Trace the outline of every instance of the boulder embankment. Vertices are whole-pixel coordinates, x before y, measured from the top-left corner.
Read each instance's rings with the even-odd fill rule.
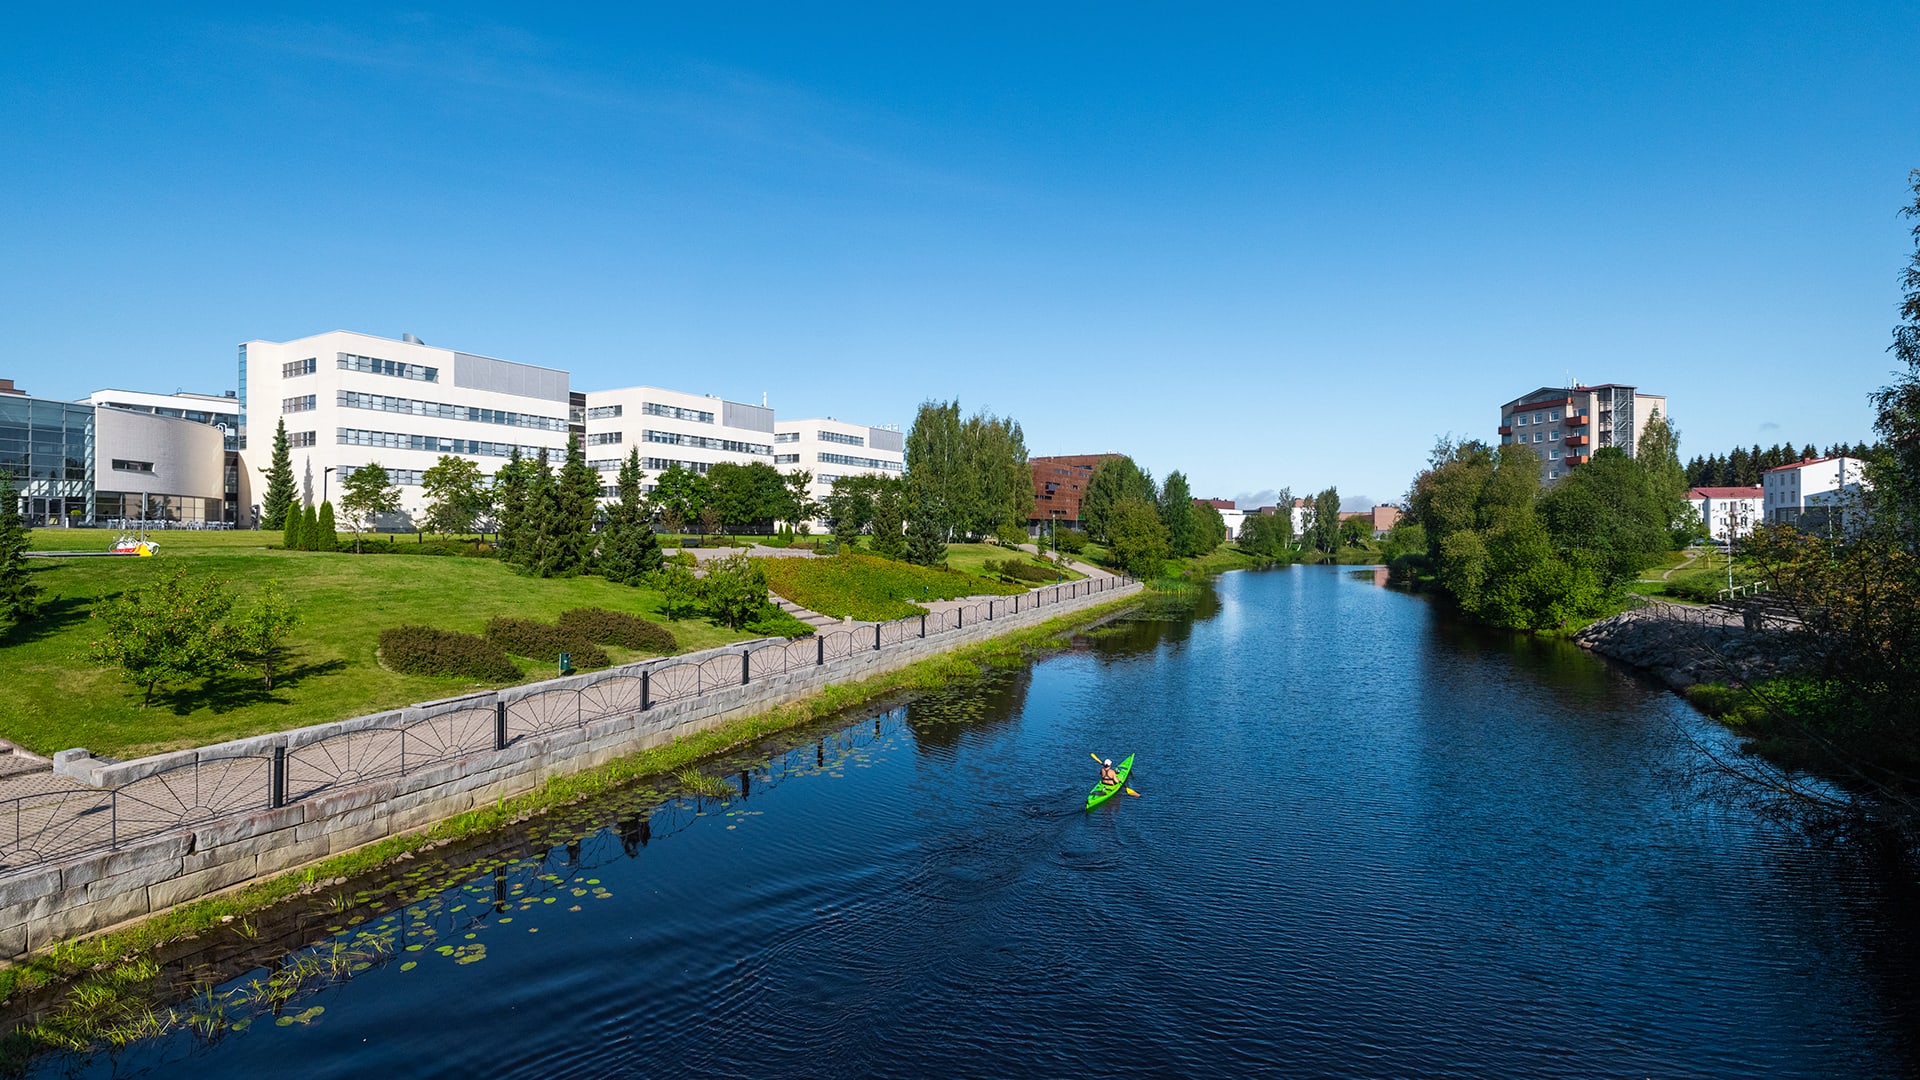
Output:
[[[1589,625],[1575,634],[1573,640],[1583,647],[1646,672],[1677,691],[1699,683],[1746,683],[1772,676],[1798,664],[1796,633],[1777,629],[1748,629],[1740,613],[1719,608],[1697,608],[1655,601]]]

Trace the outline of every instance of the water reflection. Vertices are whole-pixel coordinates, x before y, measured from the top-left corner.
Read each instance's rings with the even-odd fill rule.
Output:
[[[1747,814],[1674,797],[1659,773],[1683,764],[1706,727],[1678,698],[1563,644],[1477,631],[1347,568],[1306,567],[1225,577],[1182,614],[1164,606],[1094,635],[1072,653],[709,761],[686,791],[625,791],[310,897],[275,943],[220,943],[232,967],[186,964],[229,1002],[219,1037],[177,1032],[117,1054],[42,1063],[44,1073],[258,1077],[297,1061],[307,1075],[1065,1075],[1110,1057],[1122,1032],[1128,1068],[1150,1075],[1447,1076],[1638,1075],[1891,1075],[1914,1068],[1916,896],[1852,853],[1801,843]],[[1134,798],[1083,811],[1090,749],[1137,752]],[[240,992],[270,976],[299,984],[267,1010]],[[1097,957],[1124,957],[1121,987]]]

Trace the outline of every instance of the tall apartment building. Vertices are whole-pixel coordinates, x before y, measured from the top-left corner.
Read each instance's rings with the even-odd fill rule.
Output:
[[[332,331],[287,342],[249,341],[239,346],[240,378],[238,394],[244,425],[239,439],[241,498],[249,525],[271,456],[276,423],[284,418],[292,446],[294,476],[303,503],[337,498],[332,491],[356,469],[373,462],[382,465],[401,491],[401,511],[417,517],[425,507],[420,475],[444,454],[470,458],[491,476],[516,448],[529,457],[544,449],[556,463],[564,454],[570,431],[585,432],[585,398],[570,391],[568,372],[426,345],[410,335],[401,341],[348,331]]]
[[[898,429],[860,425],[828,417],[777,421],[775,427],[774,465],[784,474],[800,468],[812,474],[808,495],[816,502],[824,502],[835,480],[847,476],[870,475],[901,476],[904,471],[904,435]]]
[[[632,448],[638,448],[647,491],[653,490],[651,480],[676,463],[697,474],[705,474],[713,464],[729,461],[741,464],[774,462],[774,413],[770,408],[649,386],[587,392],[585,453],[589,464],[601,474],[603,496],[611,498],[619,469]]]
[[[1668,417],[1666,397],[1641,393],[1633,386],[1606,384],[1596,386],[1577,385],[1569,388],[1544,387],[1502,405],[1499,429],[1501,445],[1520,444],[1529,446],[1540,459],[1542,480],[1550,482],[1590,459],[1594,450],[1615,445],[1635,457],[1647,420],[1656,413]]]

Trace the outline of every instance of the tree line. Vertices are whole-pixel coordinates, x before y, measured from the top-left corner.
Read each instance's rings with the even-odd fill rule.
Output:
[[[1846,456],[1865,461],[1881,456],[1886,452],[1884,445],[1858,442],[1850,446],[1838,443],[1831,444],[1822,453],[1813,443],[1807,443],[1797,452],[1790,443],[1764,448],[1755,443],[1750,449],[1737,447],[1728,453],[1694,457],[1686,463],[1684,470],[1689,487],[1712,486],[1760,486],[1764,472],[1810,458]]]
[[[1689,485],[1678,459],[1678,433],[1658,413],[1646,423],[1636,457],[1617,447],[1603,447],[1548,489],[1542,490],[1539,459],[1531,449],[1514,444],[1494,448],[1479,440],[1440,441],[1412,486],[1406,515],[1388,538],[1395,577],[1428,583],[1449,593],[1467,614],[1493,625],[1521,629],[1555,628],[1602,613],[1620,602],[1627,586],[1645,568],[1698,534],[1698,519],[1686,498]]]

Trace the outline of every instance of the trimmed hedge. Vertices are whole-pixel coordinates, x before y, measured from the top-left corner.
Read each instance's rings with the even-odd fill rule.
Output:
[[[562,612],[558,618],[558,628],[574,639],[605,645],[614,645],[633,650],[664,654],[676,653],[679,647],[674,635],[665,627],[632,614],[600,608],[576,608]]]
[[[498,646],[478,636],[415,625],[404,625],[383,630],[379,636],[379,652],[382,665],[401,674],[466,677],[496,682],[517,681],[523,674]]]
[[[502,616],[489,619],[485,631],[486,640],[506,652],[538,660],[557,661],[561,652],[569,653],[576,667],[604,667],[611,663],[610,657],[604,650],[592,642],[569,633],[560,627],[531,619]]]

